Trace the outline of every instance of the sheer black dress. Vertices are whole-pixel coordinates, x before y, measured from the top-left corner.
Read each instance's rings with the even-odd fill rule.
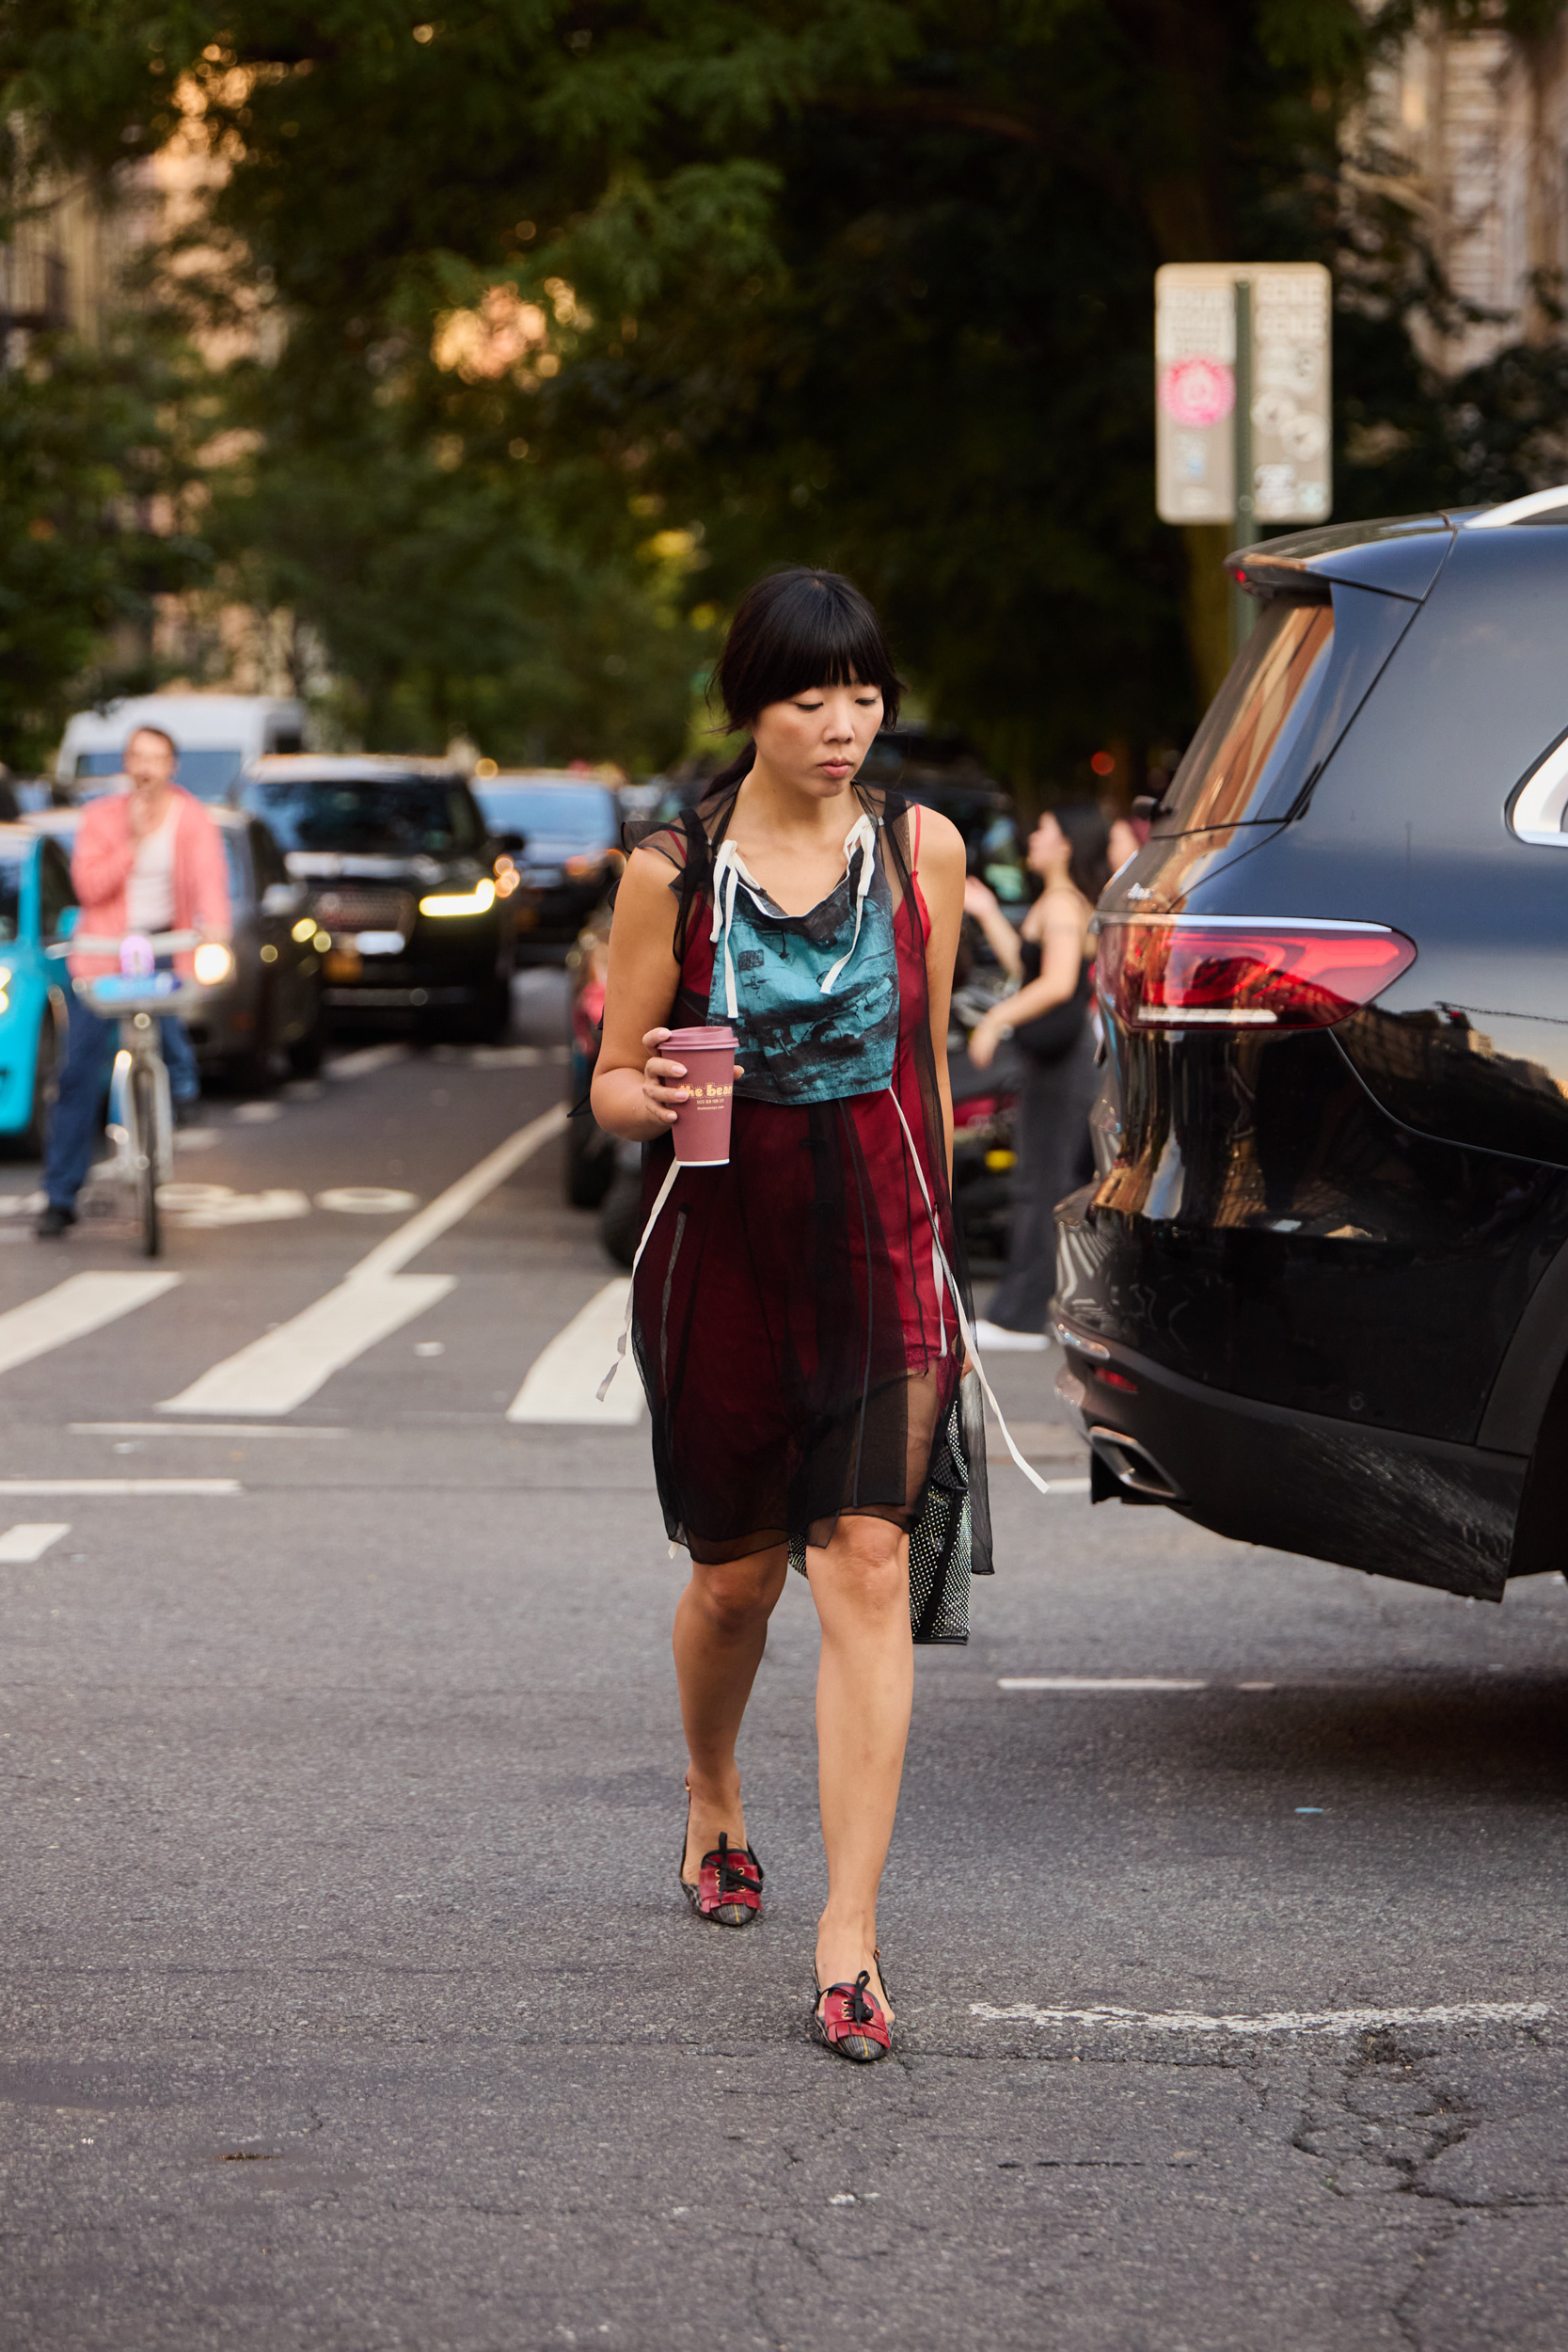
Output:
[[[729,1165],[680,1170],[645,1239],[633,1284],[631,1338],[652,1412],[656,1472],[669,1536],[701,1563],[721,1563],[786,1543],[797,1568],[847,1513],[878,1516],[911,1534],[911,1620],[917,1641],[965,1641],[970,1577],[991,1569],[979,1393],[964,1364],[954,1289],[970,1315],[967,1275],[952,1216],[927,989],[927,913],[914,876],[920,814],[898,797],[856,789],[854,815],[866,818],[839,885],[805,916],[784,916],[724,847],[734,789],[636,842],[670,863],[681,979],[671,1027],[730,1019],[741,1040]],[[673,1164],[666,1137],[644,1151],[643,1217],[652,1213]]]

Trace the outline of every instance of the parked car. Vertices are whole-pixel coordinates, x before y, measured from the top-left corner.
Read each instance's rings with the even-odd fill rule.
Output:
[[[1241,551],[1228,568],[1261,607],[1251,635],[1154,816],[1151,837],[1101,899],[1098,979],[1107,1043],[1104,1089],[1095,1111],[1099,1179],[1060,1205],[1056,1329],[1067,1358],[1061,1385],[1090,1437],[1096,1494],[1163,1502],[1224,1534],[1476,1597],[1499,1597],[1508,1578],[1568,1565],[1568,1030],[1562,978],[1568,938],[1568,488],[1491,509],[1305,533]]]
[[[263,821],[241,812],[215,807],[209,811],[224,843],[230,899],[233,968],[228,980],[205,989],[200,1008],[186,1025],[199,1065],[249,1092],[271,1084],[280,1054],[295,1076],[312,1075],[320,1069],[325,1048],[324,951],[304,887],[289,876],[278,846]],[[79,808],[41,812],[27,820],[28,831],[51,841],[68,857],[80,818]]]
[[[512,857],[526,887],[518,895],[515,921],[520,957],[539,949],[557,961],[601,902],[621,869],[620,812],[614,789],[600,776],[569,770],[517,770],[475,777],[474,794],[499,849]]]
[[[245,773],[240,805],[265,822],[281,845],[290,877],[306,890],[305,909],[330,942],[325,953],[325,1002],[329,1011],[368,1023],[484,1040],[501,1035],[510,1016],[512,919],[496,884],[494,845],[463,773],[443,761],[374,755],[305,755],[259,759]]]
[[[179,783],[200,800],[216,803],[228,802],[246,762],[265,754],[300,752],[307,737],[304,705],[287,698],[190,691],[123,698],[98,709],[75,713],[68,722],[56,761],[55,777],[76,801],[87,798],[121,774],[123,747],[134,729],[146,724],[166,731],[175,742],[180,755]]]
[[[63,846],[19,823],[0,824],[0,1149],[12,1156],[41,1157],[55,1073],[64,1049],[69,1008],[69,982],[63,961],[47,957],[46,948],[67,936],[77,903]]]

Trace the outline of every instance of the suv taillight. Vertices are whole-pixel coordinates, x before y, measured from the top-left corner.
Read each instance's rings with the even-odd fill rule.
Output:
[[[1126,1025],[1142,1027],[1205,1025],[1235,1029],[1330,1026],[1377,996],[1415,961],[1418,949],[1405,935],[1382,925],[1293,922],[1257,918],[1150,917],[1106,921],[1099,941],[1099,991]]]

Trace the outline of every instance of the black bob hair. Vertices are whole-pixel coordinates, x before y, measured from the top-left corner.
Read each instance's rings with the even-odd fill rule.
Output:
[[[884,705],[883,725],[895,724],[903,689],[876,612],[863,594],[844,576],[814,567],[790,566],[757,580],[741,597],[711,682],[722,705],[731,729],[751,726],[764,708],[816,687],[857,684],[880,688]],[[750,745],[708,787],[717,791],[739,781],[753,764],[754,749]]]

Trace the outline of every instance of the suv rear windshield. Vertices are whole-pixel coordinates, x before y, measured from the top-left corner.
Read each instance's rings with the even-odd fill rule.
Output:
[[[1333,753],[1418,609],[1414,600],[1337,581],[1329,602],[1279,596],[1265,603],[1249,637],[1196,733],[1164,798],[1157,827],[1163,833],[1280,820],[1296,808]]]
[[[397,857],[422,854],[440,858],[471,852],[480,847],[483,831],[470,794],[462,785],[437,778],[395,777],[381,779],[261,779],[245,784],[242,805],[264,819],[282,850]]]
[[[1275,600],[1264,606],[1241,654],[1205,717],[1166,795],[1164,814],[1174,815],[1180,831],[1220,827],[1244,821],[1260,803],[1304,727],[1326,675],[1334,633],[1333,605]]]

